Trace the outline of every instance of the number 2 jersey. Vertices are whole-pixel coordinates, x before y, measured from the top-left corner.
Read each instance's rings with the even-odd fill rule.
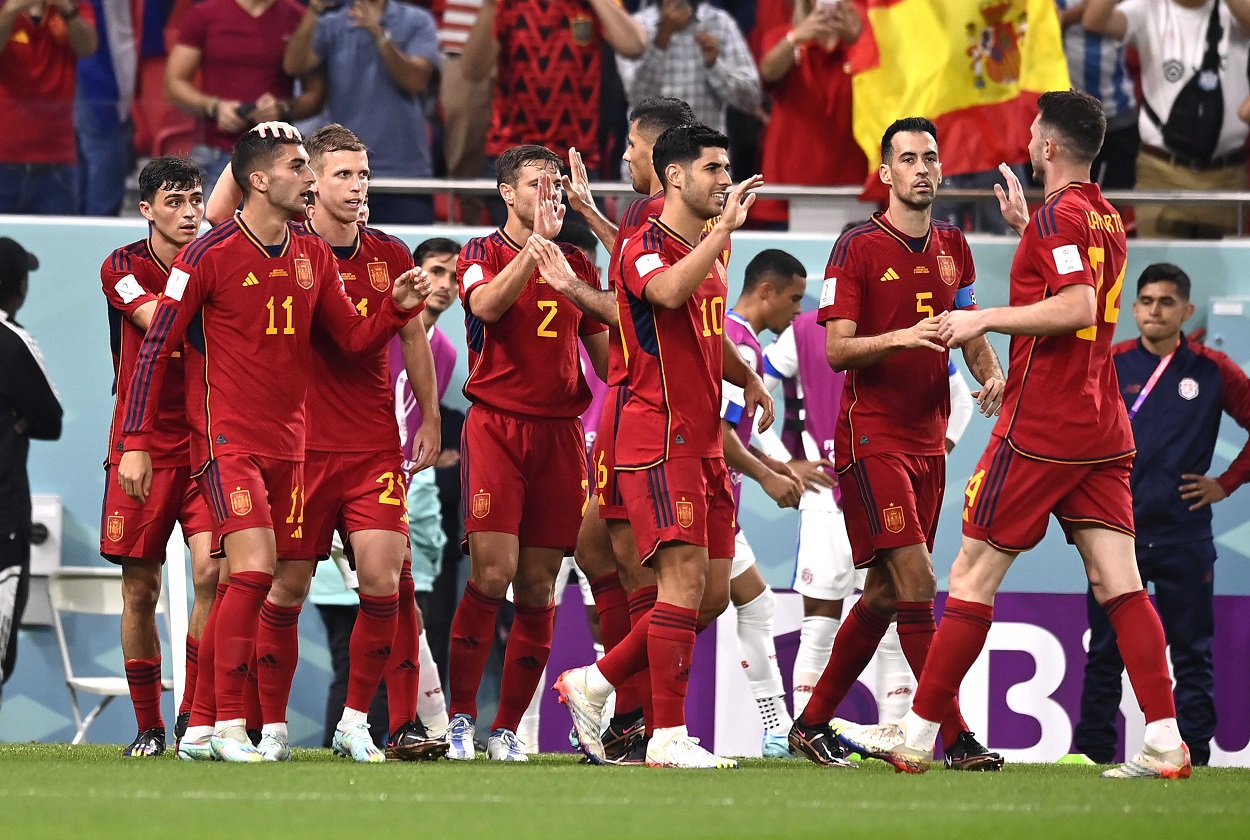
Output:
[[[1127,246],[1123,224],[1117,211],[1105,201],[1097,184],[1073,182],[1051,194],[1026,227],[1011,268],[1010,306],[1025,306],[1043,301],[1068,286],[1082,284],[1095,288],[1096,324],[1076,332],[1057,336],[1012,336],[1002,412],[993,432],[1023,455],[1056,462],[1087,463],[1117,459],[1135,451],[1132,434],[1111,353],[1125,271]]]
[[[282,244],[263,246],[238,214],[184,248],[173,267],[139,353],[123,425],[126,450],[149,450],[170,347],[179,347],[186,338],[186,377],[204,382],[188,405],[193,470],[199,471],[220,454],[249,454],[290,461],[303,461],[305,447],[305,394],[313,366],[311,331],[314,321],[350,353],[364,355],[377,351],[422,307],[403,313],[388,295],[376,316],[362,319],[346,296],[330,246],[294,223],[288,224]]]
[[[584,316],[574,303],[546,283],[536,267],[515,302],[492,324],[473,315],[471,295],[478,286],[492,282],[517,256],[522,247],[499,228],[487,236],[471,239],[462,250],[457,264],[461,300],[464,305],[469,355],[469,375],[462,391],[470,401],[503,412],[538,418],[579,418],[591,402],[591,392],[581,371],[578,337],[604,332],[604,324]],[[578,279],[598,289],[598,270],[583,253],[568,243],[557,243]]]
[[[947,223],[933,220],[926,236],[916,240],[895,229],[879,211],[868,221],[838,237],[827,266],[817,319],[822,324],[838,318],[856,322],[856,336],[874,336],[913,326],[922,319],[956,309],[975,309],[975,270],[971,252],[960,229]],[[922,348],[897,351],[872,366],[847,371],[835,438],[836,465],[839,471],[868,455],[899,452],[917,455],[942,455],[950,410],[948,353]]]

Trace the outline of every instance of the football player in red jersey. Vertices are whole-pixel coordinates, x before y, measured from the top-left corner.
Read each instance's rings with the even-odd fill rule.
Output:
[[[179,753],[203,753],[205,747],[226,761],[262,761],[264,756],[248,742],[243,726],[243,696],[251,674],[259,612],[270,587],[278,559],[307,557],[299,527],[303,518],[304,398],[312,370],[312,329],[315,323],[351,354],[369,358],[420,310],[429,281],[416,269],[398,276],[374,317],[362,318],[343,290],[332,251],[323,240],[291,223],[294,215],[304,212],[315,181],[301,141],[250,132],[239,139],[230,165],[245,198],[242,211],[184,250],[175,263],[140,350],[122,430],[124,454],[118,468],[119,481],[129,496],[144,501],[152,486],[151,442],[170,348],[187,339],[188,369],[204,386],[190,403],[192,468],[213,513],[215,550],[225,555],[230,576],[227,590],[215,610],[214,711],[196,705]],[[215,724],[197,718],[197,714],[215,714]]]
[[[1123,765],[1102,774],[1112,778],[1188,778],[1191,760],[1178,729],[1162,626],[1141,582],[1134,551],[1133,511],[1129,479],[1134,453],[1133,436],[1111,353],[1125,272],[1127,244],[1122,219],[1090,180],[1090,168],[1102,145],[1106,124],[1100,102],[1083,92],[1054,91],[1041,95],[1029,147],[1035,178],[1045,186],[1046,202],[1030,219],[1018,181],[1002,166],[1009,190],[997,189],[1006,219],[1023,236],[1011,268],[1010,306],[945,314],[937,327],[937,337],[951,346],[964,346],[992,331],[1011,336],[1009,375],[1000,419],[965,492],[963,543],[950,575],[950,599],[910,711],[901,722],[857,730],[848,736],[904,771],[925,772],[932,760],[937,722],[946,715],[965,674],[983,648],[992,621],[994,596],[1015,557],[1040,542],[1052,513],[1082,557],[1095,596],[1107,612],[1146,723],[1143,749]]]
[[[290,758],[286,721],[287,704],[298,657],[298,617],[310,586],[316,559],[328,557],[334,529],[340,522],[355,556],[361,606],[354,628],[347,703],[333,742],[335,751],[359,761],[380,761],[381,754],[367,731],[367,708],[386,670],[392,729],[390,754],[396,758],[435,759],[447,746],[423,736],[416,721],[419,623],[407,550],[406,484],[389,380],[389,350],[383,349],[368,358],[347,357],[321,332],[314,337],[313,373],[306,399],[303,532],[308,559],[279,561],[273,585],[261,609],[257,642],[258,678],[264,726],[258,748],[270,761]],[[405,244],[377,230],[356,224],[366,199],[370,171],[367,149],[355,134],[334,123],[319,130],[307,140],[310,167],[317,176],[317,213],[304,226],[331,246],[346,290],[361,315],[370,316],[389,292],[390,279],[414,267]],[[415,318],[400,330],[405,362],[424,416],[413,442],[416,470],[431,465],[438,454],[440,420],[432,356],[423,324]]]
[[[975,270],[970,249],[958,227],[932,219],[931,206],[942,177],[936,127],[926,118],[907,118],[894,122],[882,136],[880,177],[890,188],[888,208],[840,237],[830,254],[817,319],[826,326],[826,355],[834,370],[847,370],[835,438],[835,467],[842,481],[846,527],[856,568],[868,568],[863,595],[839,629],[828,664],[790,733],[791,748],[823,766],[846,767],[845,752],[834,740],[828,721],[877,649],[891,621],[897,617],[901,646],[914,674],[920,675],[936,627],[932,610],[937,585],[930,556],[945,484],[945,434],[950,410],[947,348],[936,339],[941,313],[975,307]],[[944,721],[943,746],[959,769],[1000,769],[1002,760],[975,741],[955,706]],[[962,348],[971,372],[984,387],[977,393],[983,414],[997,412],[1005,376],[987,339],[981,337]]]
[[[600,664],[565,672],[555,684],[563,702],[569,705],[582,747],[592,761],[604,761],[599,718],[608,695],[648,661],[652,664],[653,733],[645,754],[648,765],[708,768],[736,768],[736,762],[712,755],[689,737],[685,723],[685,694],[697,625],[710,623],[728,604],[729,571],[733,550],[733,504],[720,436],[721,376],[724,364],[725,269],[720,259],[732,231],[741,226],[755,197],[748,192],[762,181],[757,175],[730,191],[726,137],[704,126],[678,126],[661,133],[652,151],[655,169],[665,182],[665,209],[625,246],[617,295],[628,370],[629,397],[621,411],[615,443],[618,479],[642,560],[653,566],[658,582],[657,603]],[[704,234],[708,221],[719,216],[719,220]]]
[[[101,556],[123,568],[122,648],[126,674],[140,732],[122,754],[129,756],[161,755],[165,750],[166,734],[161,712],[161,648],[154,615],[161,588],[161,568],[174,524],[179,524],[191,552],[195,599],[188,624],[186,681],[174,737],[180,737],[195,693],[199,644],[218,580],[219,562],[210,556],[212,517],[192,478],[182,353],[170,362],[167,387],[159,407],[159,429],[152,439],[153,487],[146,504],[130,498],[113,478],[122,455],[121,427],[140,346],[179,251],[197,236],[204,213],[203,171],[188,159],[160,156],[145,165],[139,176],[140,213],[151,223],[147,237],[116,250],[102,264],[100,274],[108,311],[113,353],[116,400],[111,424],[101,538]]]
[[[554,614],[553,590],[563,556],[574,547],[585,497],[586,463],[581,417],[592,397],[583,376],[577,343],[580,338],[601,377],[607,366],[606,332],[599,321],[584,317],[539,271],[536,246],[559,233],[565,212],[559,201],[559,157],[540,145],[509,148],[497,161],[499,192],[508,209],[507,223],[488,236],[471,239],[461,252],[457,268],[468,333],[470,373],[463,391],[471,403],[463,430],[462,485],[466,540],[471,562],[470,579],[453,621],[449,675],[451,721],[447,733],[450,759],[473,759],[477,693],[493,638],[497,613],[511,583],[517,613],[506,649],[499,710],[488,739],[488,755],[493,760],[527,761],[515,731],[534,693],[550,653]],[[598,270],[575,246],[562,244],[562,254],[580,283],[598,287]]]

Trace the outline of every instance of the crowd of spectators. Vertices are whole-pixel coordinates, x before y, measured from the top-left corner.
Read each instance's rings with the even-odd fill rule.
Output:
[[[620,179],[627,107],[646,96],[674,96],[688,101],[701,121],[731,134],[735,169],[742,174],[760,170],[769,183],[855,186],[869,177],[867,160],[852,136],[851,50],[865,31],[865,0],[336,0],[0,0],[0,213],[115,215],[122,210],[126,179],[146,155],[186,152],[216,178],[239,134],[263,120],[341,122],[369,144],[375,176],[493,178],[493,161],[503,148],[522,142],[543,143],[565,158],[576,147],[594,178]],[[1250,119],[1250,0],[1056,0],[1073,85],[1102,99],[1110,131],[1097,171],[1105,189],[1245,190],[1247,123]],[[1142,235],[1208,238],[1237,233],[1235,207],[1138,206],[1136,223]],[[380,192],[370,197],[373,218],[381,224],[487,219],[492,203],[463,199],[449,207],[429,196]],[[784,229],[789,217],[785,201],[760,201],[755,223]],[[973,229],[980,215],[951,205],[951,220]],[[984,186],[969,172],[959,186]],[[1223,111],[1210,119],[1214,99]]]

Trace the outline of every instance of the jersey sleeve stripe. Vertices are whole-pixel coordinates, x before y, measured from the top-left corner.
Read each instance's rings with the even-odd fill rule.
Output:
[[[852,241],[861,236],[872,232],[872,228],[865,225],[862,225],[840,236],[832,249],[827,268],[834,267],[842,267],[844,263]]]
[[[172,306],[158,307],[156,317],[144,338],[144,345],[152,343],[154,351],[146,355],[140,350],[139,364],[134,375],[134,381],[138,387],[132,388],[123,428],[123,434],[138,432],[144,419],[144,411],[151,380],[153,363],[163,348],[164,342],[177,315],[177,310]]]
[[[192,267],[197,266],[208,248],[224,240],[230,235],[237,230],[237,224],[233,219],[224,223],[190,245],[183,253],[182,261]]]

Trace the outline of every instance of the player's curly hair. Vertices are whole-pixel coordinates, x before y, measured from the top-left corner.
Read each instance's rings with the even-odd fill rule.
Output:
[[[1074,90],[1064,91],[1048,91],[1040,96],[1038,102],[1040,121],[1039,126],[1045,134],[1057,137],[1063,150],[1073,162],[1086,165],[1092,164],[1101,149],[1106,130],[1106,119],[1101,103],[1089,94]]]
[[[526,144],[510,148],[500,155],[496,162],[497,185],[507,184],[516,188],[523,167],[530,164],[544,165],[553,162],[559,171],[564,164],[559,156],[544,146],[533,144]]]
[[[199,165],[184,157],[176,156],[162,156],[151,159],[142,169],[138,179],[140,200],[149,204],[154,200],[158,191],[192,190],[198,187],[203,187],[206,173]]]
[[[674,164],[687,168],[702,155],[704,149],[711,148],[728,149],[729,142],[727,136],[705,125],[697,124],[684,124],[667,129],[657,139],[652,152],[653,167],[657,175],[667,189],[668,183],[665,173],[668,166]]]

